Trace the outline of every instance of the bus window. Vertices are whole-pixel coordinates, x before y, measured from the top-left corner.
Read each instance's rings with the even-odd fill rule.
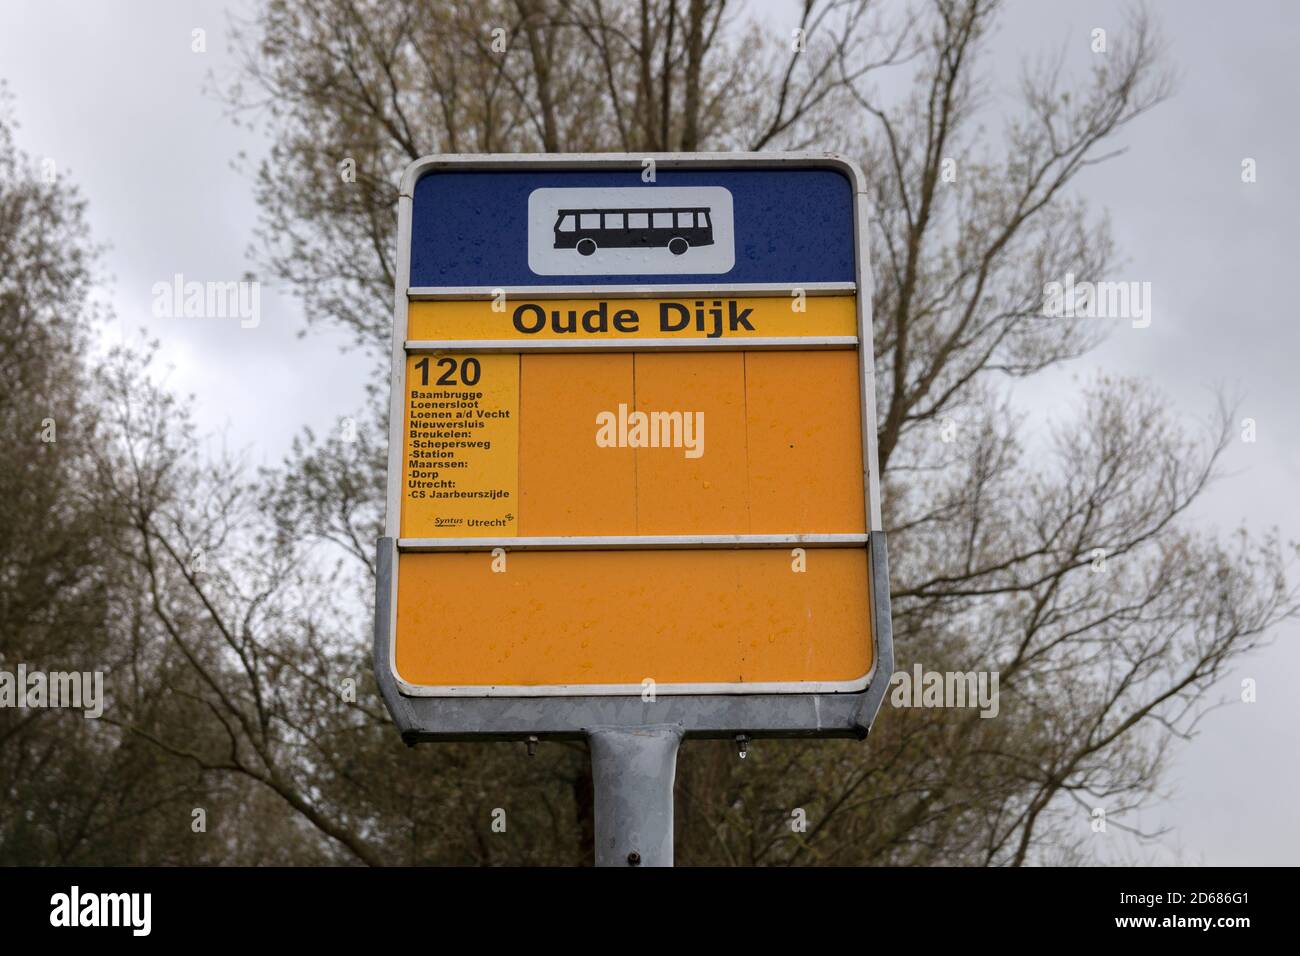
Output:
[[[645,212],[630,212],[628,215],[628,228],[633,229],[645,229],[649,228],[649,214]]]
[[[666,212],[656,212],[652,215],[654,228],[671,229],[673,226],[673,217],[672,213]]]
[[[624,213],[605,213],[603,216],[603,228],[608,229],[625,229]]]
[[[569,232],[576,230],[576,216],[572,213],[566,213],[561,215],[555,227],[558,231]]]
[[[601,218],[600,214],[586,213],[580,214],[580,227],[585,230],[592,229],[599,229],[601,226]]]

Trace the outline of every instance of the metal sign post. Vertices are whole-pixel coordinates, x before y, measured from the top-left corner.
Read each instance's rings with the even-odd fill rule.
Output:
[[[682,730],[674,725],[630,728],[592,728],[589,733],[595,801],[595,861],[597,866],[644,865],[651,866],[671,866],[673,862],[673,794],[677,752],[682,736]]]
[[[887,561],[878,490],[864,182],[855,165],[830,155],[760,154],[433,156],[412,163],[401,181],[386,528],[378,546],[374,669],[385,702],[406,741],[586,739],[591,747],[596,800],[597,862],[603,865],[672,864],[672,789],[677,747],[682,738],[865,737],[893,672]]]

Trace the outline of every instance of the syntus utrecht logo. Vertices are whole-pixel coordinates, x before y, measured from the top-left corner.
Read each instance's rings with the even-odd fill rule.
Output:
[[[82,709],[86,718],[97,719],[103,714],[103,672],[49,672],[28,669],[26,664],[19,663],[14,671],[0,668],[0,707],[24,709],[29,708],[59,708]]]
[[[704,413],[680,411],[628,411],[627,404],[619,404],[617,412],[603,411],[596,415],[596,442],[599,447],[638,448],[682,448],[687,459],[700,458],[704,452]]]

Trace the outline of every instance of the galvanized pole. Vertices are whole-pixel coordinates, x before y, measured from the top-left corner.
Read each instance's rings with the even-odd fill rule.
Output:
[[[683,730],[676,724],[621,728],[593,728],[588,733],[593,772],[595,823],[595,865],[600,866],[673,866],[673,795],[677,753]]]

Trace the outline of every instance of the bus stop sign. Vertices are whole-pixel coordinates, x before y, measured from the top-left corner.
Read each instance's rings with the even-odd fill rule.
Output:
[[[594,728],[670,727],[679,736],[865,736],[893,672],[887,564],[876,468],[870,272],[866,244],[865,187],[857,166],[831,155],[781,154],[431,156],[412,163],[402,179],[393,343],[386,527],[378,547],[374,666],[384,699],[406,740],[588,737]]]

